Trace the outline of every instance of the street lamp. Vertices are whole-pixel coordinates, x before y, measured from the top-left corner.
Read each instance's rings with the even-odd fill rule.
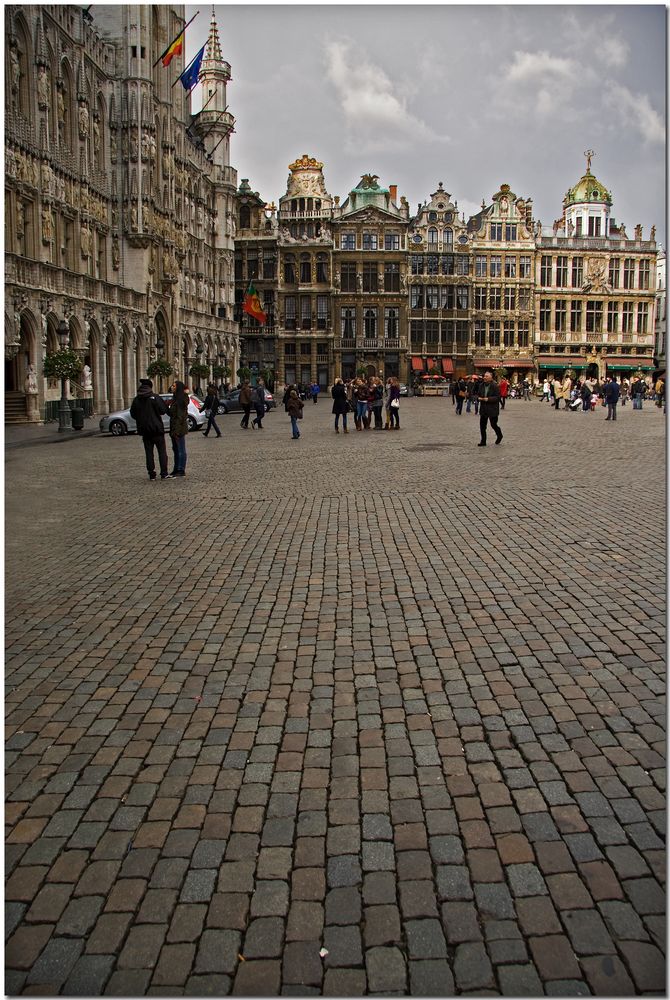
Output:
[[[72,429],[71,412],[66,393],[66,378],[61,376],[61,398],[59,408],[59,424],[58,431],[63,432]],[[67,348],[69,337],[69,325],[67,320],[61,319],[58,325],[57,332],[60,348],[63,352]]]
[[[201,356],[203,352],[203,347],[198,343],[195,348],[196,359],[196,363],[199,365],[201,362]],[[195,392],[199,397],[202,393],[200,382],[200,374],[196,375],[198,383]]]

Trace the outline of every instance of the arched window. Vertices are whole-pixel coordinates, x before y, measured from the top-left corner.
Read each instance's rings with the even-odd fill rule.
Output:
[[[445,228],[443,236],[444,246],[453,246],[453,230],[449,228]]]
[[[311,284],[311,259],[309,254],[302,254],[300,258],[300,284]]]
[[[438,241],[438,230],[434,227],[428,228],[428,244],[436,245]]]
[[[328,280],[328,256],[324,253],[320,253],[317,255],[316,270],[316,281],[319,283],[326,283]]]
[[[377,324],[377,309],[366,309],[364,312],[364,334],[365,338],[373,339],[376,338]]]
[[[245,204],[240,207],[240,216],[239,223],[241,229],[246,229],[250,228],[251,223],[251,219],[250,206]]]

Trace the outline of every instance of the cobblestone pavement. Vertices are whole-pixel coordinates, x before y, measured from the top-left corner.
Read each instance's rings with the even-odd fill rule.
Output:
[[[616,427],[596,414],[557,413],[540,402],[510,401],[501,419],[504,445],[479,450],[475,415],[456,417],[449,400],[402,400],[400,432],[333,434],[328,402],[306,406],[302,440],[293,442],[284,412],[271,413],[262,432],[242,432],[234,415],[222,418],[223,440],[191,435],[186,479],[149,483],[138,438],[97,438],[12,450],[6,454],[7,993],[71,995],[629,995],[665,992],[664,419],[658,409],[622,410]]]

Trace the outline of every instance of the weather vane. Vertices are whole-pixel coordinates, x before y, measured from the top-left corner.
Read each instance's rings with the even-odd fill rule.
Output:
[[[587,160],[587,173],[590,173],[591,164],[591,160],[595,153],[591,148],[583,152]]]

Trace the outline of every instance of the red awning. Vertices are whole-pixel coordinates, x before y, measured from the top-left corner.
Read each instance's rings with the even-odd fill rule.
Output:
[[[452,359],[442,359],[442,368],[444,374],[454,374],[454,364]]]
[[[424,362],[422,358],[418,357],[412,357],[411,361],[412,363],[411,367],[413,371],[420,372],[424,372]]]
[[[427,363],[427,371],[431,371],[434,367],[437,367],[436,362],[434,358],[428,358]]]
[[[587,364],[583,355],[539,355],[536,360],[540,367],[545,367],[553,364],[559,367],[583,367]]]
[[[485,360],[479,359],[474,360],[474,367],[479,368],[491,368],[502,367],[502,362],[498,359],[489,359]]]

